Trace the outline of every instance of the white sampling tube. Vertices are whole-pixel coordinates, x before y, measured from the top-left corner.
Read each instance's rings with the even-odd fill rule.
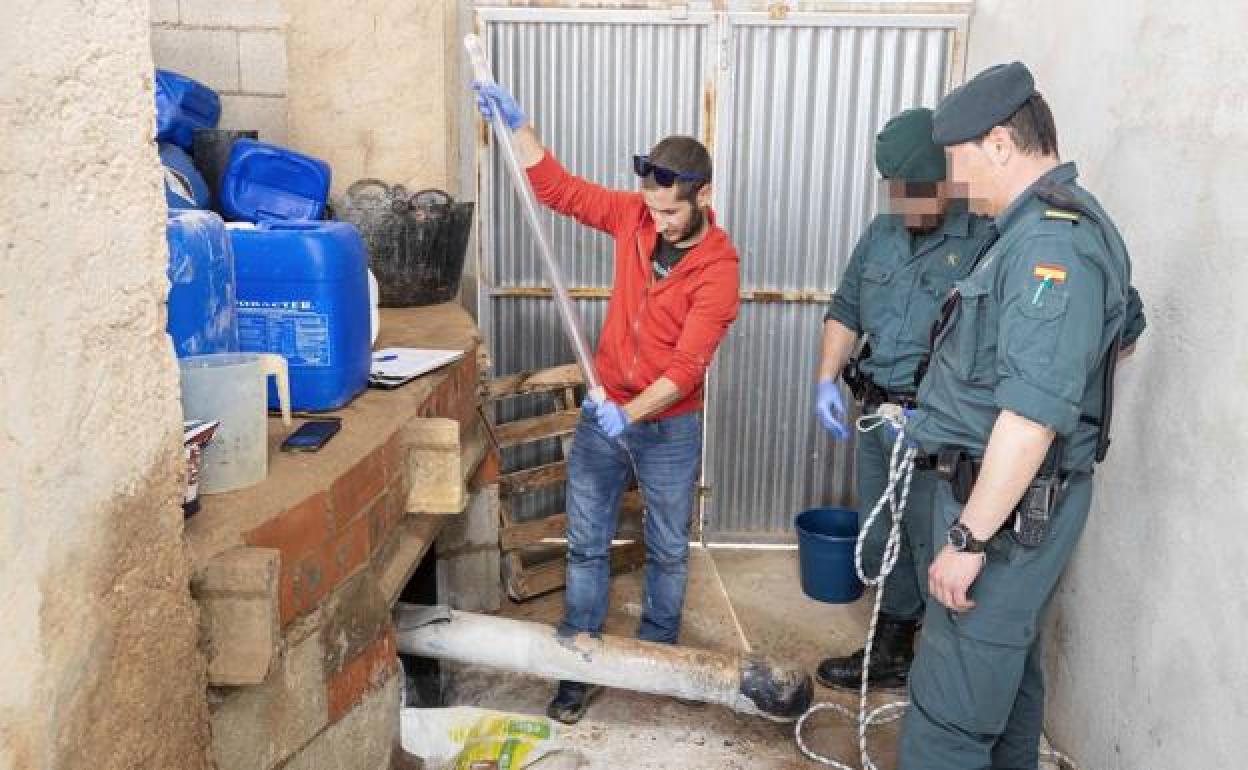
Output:
[[[535,196],[525,170],[520,164],[513,145],[511,133],[498,109],[494,109],[492,124],[498,147],[502,152],[515,190],[520,199],[538,247],[565,332],[571,343],[588,387],[590,398],[599,403],[605,399],[605,393],[594,369],[592,357],[578,314],[572,304],[544,228],[539,217]],[[480,37],[468,34],[463,40],[472,64],[475,80],[491,84],[495,83]]]

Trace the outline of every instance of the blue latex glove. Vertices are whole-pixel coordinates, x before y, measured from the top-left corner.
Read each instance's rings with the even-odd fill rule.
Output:
[[[834,440],[841,441],[849,438],[849,432],[844,422],[846,418],[846,411],[844,402],[838,382],[833,379],[819,382],[817,387],[816,404],[816,413],[823,426],[831,433]]]
[[[479,111],[487,122],[493,119],[495,109],[498,110],[508,128],[514,132],[527,123],[527,117],[512,95],[504,88],[496,83],[487,83],[483,81],[474,81],[473,87],[476,94]]]
[[[623,408],[614,402],[607,400],[600,404],[587,397],[582,405],[583,414],[594,419],[598,425],[609,437],[614,438],[619,436],[627,429],[631,421]]]

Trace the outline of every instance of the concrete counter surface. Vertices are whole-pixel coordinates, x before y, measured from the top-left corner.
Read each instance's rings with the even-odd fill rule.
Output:
[[[315,453],[281,452],[280,443],[303,422],[298,416],[289,429],[278,419],[269,419],[269,471],[265,482],[225,494],[203,496],[201,510],[187,521],[186,534],[195,572],[222,553],[240,545],[277,545],[257,542],[251,535],[284,512],[302,505],[330,508],[327,527],[356,514],[344,508],[371,502],[387,482],[387,471],[393,470],[414,431],[402,431],[422,418],[437,417],[459,420],[462,432],[476,422],[480,334],[471,316],[459,305],[446,304],[429,307],[382,309],[382,328],[376,347],[411,347],[464,350],[464,358],[393,390],[367,389],[344,408],[324,415],[343,418],[341,430],[323,449]],[[260,532],[258,539],[268,541],[273,533]]]

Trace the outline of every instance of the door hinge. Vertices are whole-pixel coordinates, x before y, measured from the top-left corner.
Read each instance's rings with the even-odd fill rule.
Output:
[[[699,485],[696,490],[696,494],[699,500],[707,500],[711,499],[712,487],[704,485]]]

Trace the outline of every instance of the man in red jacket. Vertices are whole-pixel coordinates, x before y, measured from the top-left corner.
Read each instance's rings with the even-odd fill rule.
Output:
[[[608,398],[601,404],[585,401],[568,462],[567,503],[569,543],[564,615],[559,634],[601,633],[608,607],[609,547],[616,530],[618,505],[634,472],[646,504],[644,534],[647,553],[639,639],[668,643],[677,641],[686,586],[690,521],[699,469],[704,375],[716,349],[737,313],[739,290],[738,256],[726,233],[716,225],[710,206],[711,159],[705,147],[692,137],[672,136],[660,141],[648,155],[634,156],[634,169],[641,181],[641,192],[612,191],[568,173],[544,147],[514,98],[498,85],[477,84],[478,103],[487,121],[497,109],[513,135],[513,144],[540,201],[556,211],[611,235],[616,243],[613,289],[594,361]],[[582,717],[595,689],[583,683],[563,681],[547,712],[552,718],[572,724]]]

